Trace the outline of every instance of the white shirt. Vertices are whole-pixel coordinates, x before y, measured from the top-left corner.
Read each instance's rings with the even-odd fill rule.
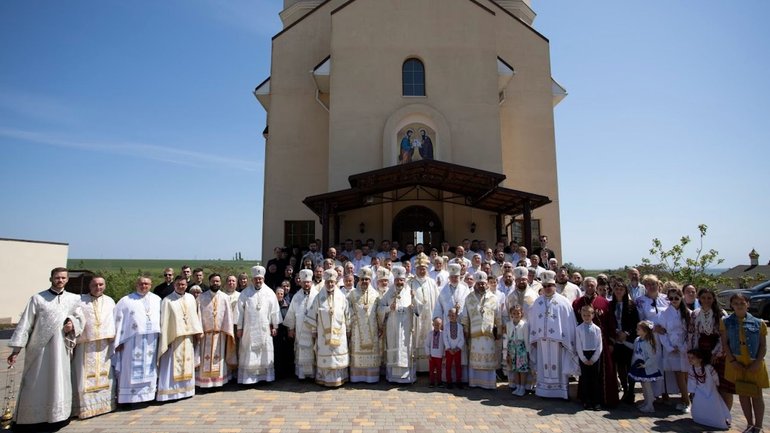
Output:
[[[587,363],[588,359],[584,356],[584,351],[595,351],[590,360],[595,363],[600,357],[602,350],[601,330],[598,326],[592,323],[586,323],[584,322],[577,326],[576,331],[576,349],[578,356],[583,363]]]
[[[444,340],[442,331],[431,330],[426,336],[426,339],[424,345],[425,351],[430,357],[437,358],[443,358],[445,349],[444,348]]]

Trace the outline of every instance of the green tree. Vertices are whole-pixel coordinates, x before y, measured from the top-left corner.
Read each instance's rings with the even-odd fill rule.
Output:
[[[655,267],[660,270],[660,274],[665,278],[673,280],[683,284],[690,283],[699,288],[714,288],[725,283],[725,278],[709,274],[708,269],[713,266],[723,263],[724,259],[719,258],[719,252],[713,248],[704,250],[704,239],[707,234],[707,225],[701,223],[698,227],[699,235],[695,246],[694,257],[688,257],[687,251],[692,243],[690,236],[682,236],[678,243],[667,249],[657,237],[652,240],[652,248],[648,251],[651,258],[642,258],[642,265]]]

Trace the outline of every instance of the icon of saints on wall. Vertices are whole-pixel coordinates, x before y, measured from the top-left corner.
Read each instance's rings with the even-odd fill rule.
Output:
[[[431,138],[432,130],[422,125],[410,125],[403,129],[399,135],[400,139],[398,154],[398,164],[404,164],[422,159],[434,160],[434,144]]]

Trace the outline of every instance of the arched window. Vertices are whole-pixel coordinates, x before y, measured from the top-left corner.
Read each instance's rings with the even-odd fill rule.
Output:
[[[402,66],[402,92],[403,96],[425,96],[425,71],[423,63],[419,60],[414,58],[410,58],[405,61]]]

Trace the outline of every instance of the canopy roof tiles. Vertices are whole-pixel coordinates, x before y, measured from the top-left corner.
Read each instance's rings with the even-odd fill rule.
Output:
[[[510,189],[498,185],[507,177],[501,174],[445,162],[433,160],[421,160],[353,175],[348,178],[351,188],[308,197],[302,202],[319,216],[331,213],[338,213],[398,200],[415,191],[426,200],[443,201],[508,215],[524,214],[528,202],[530,211],[552,202],[546,196]]]

